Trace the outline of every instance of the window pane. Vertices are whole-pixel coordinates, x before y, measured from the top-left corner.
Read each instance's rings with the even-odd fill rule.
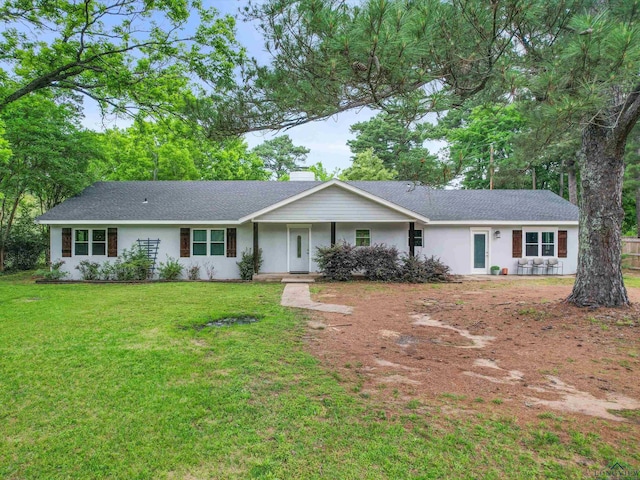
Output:
[[[196,242],[206,242],[207,240],[207,234],[206,230],[193,230],[193,241]]]
[[[212,243],[211,246],[211,255],[224,255],[224,243]]]
[[[542,232],[542,242],[543,244],[548,243],[554,243],[554,232]]]
[[[356,246],[370,246],[370,230],[356,230],[356,243],[355,241]]]
[[[76,230],[75,233],[75,241],[78,242],[88,242],[88,230]]]
[[[297,238],[297,258],[301,258],[302,246],[302,239],[300,235],[298,235]]]
[[[106,240],[106,231],[104,230],[93,230],[92,235],[93,241],[95,241],[102,242]]]
[[[526,245],[526,250],[525,255],[529,257],[534,257],[538,256],[538,245],[536,244],[534,245]]]
[[[93,243],[92,246],[92,254],[95,255],[105,255],[106,250],[105,247],[105,243]]]
[[[193,246],[193,255],[207,256],[206,255],[207,251],[206,247],[206,243],[194,243]]]
[[[538,232],[526,232],[526,243],[538,243]]]
[[[224,230],[211,230],[211,242],[224,242]]]
[[[415,230],[414,233],[414,246],[422,247],[423,246],[422,237],[422,230]]]
[[[75,255],[88,255],[88,243],[76,243],[75,246]]]
[[[552,244],[543,244],[542,247],[542,256],[554,257],[554,245]]]

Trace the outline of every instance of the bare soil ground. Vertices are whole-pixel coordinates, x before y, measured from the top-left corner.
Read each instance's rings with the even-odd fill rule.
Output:
[[[505,281],[498,282],[464,282],[460,284],[421,285],[381,284],[362,282],[343,284],[319,283],[312,287],[313,301],[354,306],[354,313],[350,316],[328,313],[312,313],[314,321],[323,323],[310,331],[308,347],[323,363],[354,384],[353,391],[387,404],[390,409],[414,400],[424,404],[451,399],[452,414],[464,415],[479,412],[514,416],[520,424],[535,422],[544,413],[574,418],[575,424],[596,427],[601,438],[606,441],[640,442],[640,305],[622,309],[579,309],[563,302],[572,289],[569,281],[556,282]],[[630,288],[629,293],[632,302],[640,302],[640,289]]]

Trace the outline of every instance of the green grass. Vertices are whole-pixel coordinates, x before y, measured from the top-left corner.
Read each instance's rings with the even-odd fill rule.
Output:
[[[278,306],[282,288],[279,284],[222,284],[196,283],[117,285],[33,285],[26,276],[4,276],[0,278],[0,478],[16,479],[99,478],[337,478],[341,479],[414,478],[556,478],[580,476],[584,469],[563,460],[575,450],[584,451],[584,442],[563,443],[558,436],[542,430],[526,431],[509,418],[495,417],[480,418],[422,413],[431,407],[420,400],[404,402],[394,411],[359,393],[360,380],[354,384],[325,369],[304,348],[304,318],[300,313]],[[195,328],[215,319],[249,314],[260,319],[258,323],[212,328]],[[594,461],[609,460],[611,449],[592,443]],[[443,395],[443,403],[464,401],[464,395]]]

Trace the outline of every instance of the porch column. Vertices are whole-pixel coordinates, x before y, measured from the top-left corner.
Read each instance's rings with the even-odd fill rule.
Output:
[[[254,273],[258,274],[258,252],[259,248],[258,229],[258,223],[254,222],[253,225],[253,251]]]
[[[410,221],[409,226],[409,253],[410,257],[414,257],[415,255],[415,223]]]
[[[332,247],[335,245],[336,241],[336,222],[331,222],[331,245]]]

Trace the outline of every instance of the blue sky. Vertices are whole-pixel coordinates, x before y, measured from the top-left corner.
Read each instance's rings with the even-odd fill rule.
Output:
[[[352,124],[370,119],[376,114],[368,108],[356,110],[345,112],[322,121],[318,121],[296,127],[285,131],[250,133],[245,136],[249,146],[253,147],[267,140],[279,135],[286,134],[290,136],[294,144],[303,146],[310,149],[306,164],[311,165],[320,161],[329,172],[337,168],[344,169],[351,165],[351,153],[346,141],[355,137],[349,133],[349,128]],[[269,63],[269,56],[265,50],[263,39],[255,26],[238,18],[236,36],[237,40],[247,49],[249,55],[256,58],[262,63]],[[248,3],[246,0],[214,0],[212,5],[222,14],[229,14],[239,17],[239,9]],[[86,117],[84,123],[88,128],[99,130],[105,127],[96,108],[87,103],[85,113]],[[428,145],[432,152],[436,153],[438,145]],[[121,121],[117,124],[122,127],[126,126],[129,122]]]

